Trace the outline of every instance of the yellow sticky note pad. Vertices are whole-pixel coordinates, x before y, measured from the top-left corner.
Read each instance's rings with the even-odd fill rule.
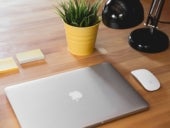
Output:
[[[40,49],[34,49],[36,50],[32,50],[24,52],[18,53],[16,54],[16,58],[17,58],[20,64],[21,64],[34,61],[39,60],[41,60],[45,58],[44,55]]]
[[[10,57],[6,58],[0,59],[0,73],[4,73],[12,71],[17,71],[18,70],[18,66],[17,65],[12,57]]]

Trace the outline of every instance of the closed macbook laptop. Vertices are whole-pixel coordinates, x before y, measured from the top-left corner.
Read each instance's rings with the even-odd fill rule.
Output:
[[[148,109],[148,104],[130,84],[114,69],[110,63],[105,62],[89,67],[82,68],[75,70],[35,80],[22,83],[5,88],[5,92],[20,124],[22,128],[76,128],[91,127],[95,127],[100,124],[110,121],[133,114]]]

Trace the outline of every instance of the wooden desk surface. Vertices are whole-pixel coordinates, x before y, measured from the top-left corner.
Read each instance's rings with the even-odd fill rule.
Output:
[[[15,73],[0,75],[0,128],[20,128],[16,118],[4,93],[4,88],[8,86],[26,81],[43,77],[87,66],[99,63],[107,60],[111,62],[115,68],[117,68],[120,72],[132,85],[148,102],[151,108],[147,111],[114,121],[99,127],[102,128],[114,128],[112,127],[121,128],[170,128],[170,48],[163,52],[155,54],[142,53],[135,50],[130,47],[127,39],[130,32],[136,28],[121,30],[116,30],[107,28],[101,22],[96,43],[96,48],[105,48],[109,54],[103,55],[96,50],[91,56],[85,57],[76,57],[70,54],[67,49],[63,25],[61,21],[56,15],[53,8],[54,2],[53,0],[1,0],[0,3],[0,58],[12,56],[16,60],[15,54],[19,52],[40,48],[46,56],[45,63],[41,63],[39,62],[27,64],[22,66],[17,63],[20,71]],[[143,89],[130,73],[130,71],[139,68],[146,68],[153,72],[161,82],[161,86],[160,90],[153,92],[148,92]],[[170,4],[166,4],[162,16],[161,15],[162,20],[169,20],[170,8]],[[159,24],[159,28],[166,33],[170,38],[170,25],[166,24]],[[150,7],[151,0],[143,0],[145,11]],[[142,24],[136,27],[137,28],[144,26]]]

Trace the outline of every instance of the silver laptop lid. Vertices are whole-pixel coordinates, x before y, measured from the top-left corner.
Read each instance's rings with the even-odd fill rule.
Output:
[[[79,69],[55,75],[44,78],[23,83],[5,88],[6,93],[10,103],[17,117],[22,128],[78,128],[95,126],[102,123],[122,117],[138,112],[142,111],[148,108],[148,104],[128,83],[112,66],[110,63],[102,63],[94,66]]]

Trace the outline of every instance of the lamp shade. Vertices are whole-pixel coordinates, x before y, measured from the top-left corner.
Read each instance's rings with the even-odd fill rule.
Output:
[[[142,22],[144,18],[144,13],[142,5],[139,0],[107,0],[107,1],[103,9],[102,13],[102,17],[103,23],[107,26],[111,28],[115,28],[122,29],[128,28],[136,26]]]

